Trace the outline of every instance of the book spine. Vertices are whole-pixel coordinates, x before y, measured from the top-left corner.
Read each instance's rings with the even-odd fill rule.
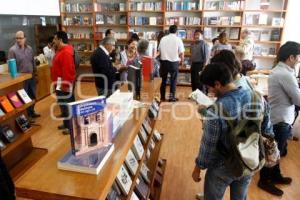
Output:
[[[68,124],[69,122],[70,132],[71,147],[72,154],[74,155],[76,154],[75,143],[74,127],[73,128],[72,122],[73,118],[72,120],[73,116],[69,121]]]

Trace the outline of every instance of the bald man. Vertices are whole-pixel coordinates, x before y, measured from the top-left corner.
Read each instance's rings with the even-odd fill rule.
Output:
[[[35,99],[36,97],[36,68],[34,60],[34,56],[32,48],[28,45],[26,43],[26,39],[25,35],[23,31],[17,31],[15,37],[16,42],[9,50],[8,55],[8,59],[16,59],[18,73],[30,73],[32,74],[32,78],[24,81],[24,86],[23,86],[25,90],[31,99]],[[40,117],[40,115],[35,112],[34,109],[34,105],[31,105],[27,110],[29,117],[32,118]]]

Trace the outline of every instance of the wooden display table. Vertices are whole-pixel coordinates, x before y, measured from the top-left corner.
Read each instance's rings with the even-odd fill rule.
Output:
[[[27,169],[44,155],[47,153],[47,149],[35,148],[32,144],[31,137],[36,131],[40,129],[40,125],[32,125],[32,128],[25,133],[22,133],[17,126],[15,120],[16,116],[23,114],[27,116],[26,109],[34,103],[34,101],[25,104],[18,108],[16,108],[11,112],[5,114],[4,116],[0,117],[0,125],[7,125],[15,132],[16,136],[16,140],[11,143],[7,144],[5,149],[0,153],[9,170],[13,178],[15,179],[22,175]],[[20,74],[15,78],[11,78],[9,74],[0,75],[0,95],[6,95],[10,92],[15,92],[18,90],[23,88],[23,81],[31,78],[33,76],[30,74]]]
[[[133,144],[135,138],[148,112],[149,107],[144,107],[142,108],[134,109],[131,119],[130,117],[120,130],[117,136],[114,140],[115,149],[98,175],[92,175],[60,170],[57,167],[57,161],[63,157],[66,152],[70,150],[70,141],[69,137],[65,137],[64,140],[53,152],[49,153],[32,167],[21,177],[16,182],[16,188],[17,196],[34,199],[41,199],[45,200],[50,199],[57,199],[61,200],[66,199],[91,199],[104,200],[109,192],[119,170],[124,161],[129,150]],[[142,101],[152,102],[154,96],[158,93],[161,81],[159,78],[151,82],[145,82],[143,86],[143,90],[141,94],[148,94],[146,95],[142,95]]]

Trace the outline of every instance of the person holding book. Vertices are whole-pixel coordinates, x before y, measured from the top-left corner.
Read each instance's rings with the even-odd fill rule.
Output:
[[[17,68],[18,73],[28,73],[32,74],[32,78],[28,79],[23,82],[23,86],[25,90],[31,99],[35,99],[36,97],[36,89],[37,75],[37,71],[34,59],[34,54],[31,46],[29,46],[26,42],[26,37],[24,32],[22,31],[18,31],[15,35],[16,42],[9,50],[8,55],[8,59],[14,59],[16,60]],[[35,104],[31,105],[33,106],[28,107],[27,111],[30,118],[35,118],[40,117],[40,114],[37,114],[34,109]]]
[[[130,65],[136,65],[135,63],[137,62],[139,55],[138,57],[137,48],[138,43],[136,40],[132,39],[130,39],[127,43],[126,49],[120,52],[120,62],[123,67],[127,67]],[[127,74],[128,76],[127,70],[125,70],[121,72],[120,76],[120,80],[123,81],[127,81]]]
[[[205,65],[206,65],[209,59],[209,47],[207,43],[202,39],[203,35],[201,30],[195,30],[194,35],[194,42],[191,47],[191,77],[192,91],[197,90],[195,89],[203,90],[203,86],[200,81],[199,78],[200,77],[200,73]]]
[[[228,45],[228,40],[227,35],[225,31],[224,31],[220,33],[218,37],[218,42],[213,45],[211,52],[212,57],[218,53],[222,50],[224,49],[231,50],[232,50],[232,47],[229,43]]]
[[[176,91],[177,77],[180,64],[184,61],[184,46],[182,40],[176,35],[177,31],[177,26],[172,24],[169,28],[169,34],[163,37],[160,42],[158,49],[160,56],[161,62],[160,73],[162,80],[161,86],[160,89],[161,100],[165,102],[165,93],[168,75],[169,73],[170,75],[170,96],[169,101],[171,102],[175,102],[178,100],[175,95]]]
[[[225,135],[230,129],[226,120],[220,114],[220,107],[222,104],[222,110],[225,110],[231,118],[235,119],[236,123],[238,124],[244,108],[247,109],[252,100],[252,92],[236,86],[231,72],[228,66],[222,63],[213,63],[206,66],[203,70],[200,76],[201,82],[217,95],[217,99],[213,106],[211,106],[205,109],[203,128],[203,134],[199,151],[199,153],[195,161],[195,166],[192,175],[193,180],[197,182],[201,181],[201,170],[207,169],[204,184],[204,200],[219,200],[223,198],[226,188],[230,186],[230,191],[231,199],[246,199],[248,188],[252,178],[253,172],[246,175],[236,176],[229,167],[225,164],[226,156],[221,154],[220,151],[225,152],[230,148],[227,142]],[[268,110],[265,104],[258,98],[257,103],[262,108],[264,118],[261,127],[262,132],[269,135],[272,135],[272,130],[268,116]],[[237,159],[237,157],[232,157],[233,159]]]
[[[111,59],[109,54],[114,50],[115,46],[115,39],[111,37],[105,37],[101,42],[100,46],[95,50],[91,56],[90,61],[91,59],[92,70],[95,75],[95,84],[97,91],[98,95],[104,95],[108,97],[112,94],[112,88],[114,83],[116,79],[116,73],[119,69],[120,72],[126,68],[123,66],[117,65],[113,66],[112,63]]]
[[[58,103],[61,111],[61,116],[66,119],[69,115],[69,110],[67,104],[75,101],[74,92],[74,86],[76,78],[76,74],[74,56],[74,51],[72,45],[68,45],[68,37],[66,32],[62,31],[59,31],[55,33],[53,41],[53,46],[56,52],[52,62],[53,66],[51,68],[51,74],[52,80],[55,85],[55,90],[57,98]],[[63,130],[62,134],[70,134],[70,129],[69,120],[64,119],[62,125],[58,126],[58,129]]]

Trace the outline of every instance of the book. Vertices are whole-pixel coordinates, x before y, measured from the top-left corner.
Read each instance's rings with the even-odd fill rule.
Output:
[[[139,198],[143,200],[146,200],[147,196],[147,195],[149,188],[146,183],[145,183],[141,177],[137,178],[136,182],[136,186],[135,191]]]
[[[23,89],[18,90],[17,92],[19,96],[23,102],[25,104],[30,103],[32,100],[28,95],[26,91]]]
[[[0,126],[0,135],[4,135],[3,136],[8,143],[10,143],[14,142],[17,137],[17,135],[15,133],[8,125],[3,125],[5,126]]]
[[[149,147],[151,151],[154,150],[155,146],[155,143],[152,137],[150,140],[150,142]]]
[[[261,33],[260,37],[260,41],[270,41],[271,34],[270,30],[262,30]]]
[[[112,142],[112,131],[113,121],[112,116],[106,109],[106,99],[103,95],[98,97],[96,97],[84,100],[73,102],[68,104],[70,111],[70,133],[72,153],[75,155],[79,155],[102,147]]]
[[[22,132],[24,132],[28,131],[31,127],[31,125],[29,121],[24,114],[19,115],[16,119],[16,122],[19,127],[20,128]]]
[[[7,95],[7,96],[11,102],[14,106],[16,108],[18,108],[22,106],[23,104],[22,102],[17,95],[17,94],[16,92],[12,92],[8,94]]]
[[[153,108],[155,107],[151,106],[150,107],[148,111],[148,116],[153,119],[154,118],[156,118],[158,114],[158,111]]]
[[[125,161],[126,165],[127,166],[129,170],[132,175],[135,175],[137,171],[139,165],[137,160],[132,151],[129,148],[129,150],[126,157]]]
[[[156,141],[160,141],[162,138],[161,139],[161,135],[155,128],[154,130],[154,135],[153,133],[154,138]]]
[[[272,20],[272,26],[283,26],[284,24],[284,19],[279,17],[273,17]]]
[[[160,175],[156,170],[154,177],[154,184],[159,186],[162,185],[162,180],[163,182],[162,175]]]
[[[67,152],[67,153],[63,158],[58,161],[57,165],[58,169],[71,171],[90,174],[99,174],[100,171],[114,150],[114,144],[109,144],[107,145],[102,147],[86,153],[76,156],[72,154],[72,151]]]
[[[133,192],[132,193],[132,194],[130,198],[130,200],[139,200],[138,196]]]
[[[272,31],[271,29],[271,33],[270,40],[273,41],[280,41],[280,30],[278,29],[273,29]]]
[[[151,134],[152,129],[148,121],[146,120],[145,119],[142,125],[145,129],[149,136],[150,132]]]
[[[14,108],[6,96],[0,96],[0,104],[3,109],[6,113],[12,112],[14,109]]]
[[[139,135],[141,140],[143,144],[146,144],[148,137],[146,132],[144,128],[142,127],[144,126],[142,126],[139,131]]]
[[[189,98],[197,102],[198,104],[203,105],[207,107],[212,105],[215,102],[211,99],[201,91],[198,89],[194,91],[189,95]]]
[[[132,147],[133,152],[138,160],[141,160],[142,157],[144,152],[144,148],[138,136],[138,134],[135,138],[134,143]]]
[[[143,163],[142,164],[140,171],[140,172],[144,181],[148,184],[150,184],[150,181],[151,173],[149,169],[146,165],[147,164]]]
[[[268,19],[268,14],[262,13],[259,14],[259,19],[258,24],[261,25],[267,25]]]
[[[121,190],[124,195],[128,195],[129,192],[132,184],[132,181],[129,174],[128,173],[125,167],[122,165],[117,175],[116,180],[118,184],[119,185]]]
[[[144,81],[148,81],[153,80],[153,76],[154,64],[153,58],[148,56],[143,56],[142,59],[142,63],[143,79]]]
[[[5,115],[4,111],[0,108],[0,117]]]

